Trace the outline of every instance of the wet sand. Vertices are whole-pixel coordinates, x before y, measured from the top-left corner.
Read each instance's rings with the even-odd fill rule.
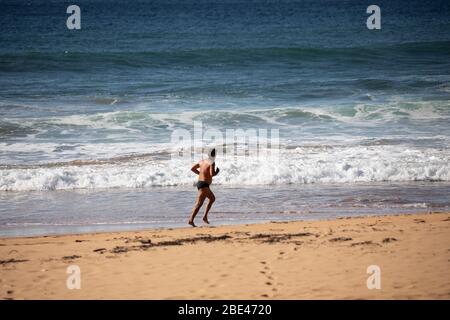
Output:
[[[321,221],[276,222],[260,224],[194,228],[162,229],[143,231],[0,239],[0,298],[5,299],[450,299],[450,213],[433,213],[425,214],[363,217]],[[369,290],[367,286],[367,268],[372,265],[380,266],[381,288]],[[67,289],[67,268],[75,264],[80,268],[80,289]]]

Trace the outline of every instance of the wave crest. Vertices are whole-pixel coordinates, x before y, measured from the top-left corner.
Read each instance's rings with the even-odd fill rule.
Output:
[[[300,147],[282,150],[279,156],[261,158],[253,157],[219,160],[218,165],[221,171],[214,183],[221,185],[257,185],[372,182],[385,181],[450,181],[450,155],[447,150],[425,149],[409,149],[403,146],[372,146],[328,147]],[[114,163],[58,166],[43,166],[32,168],[0,168],[0,190],[7,191],[85,189],[112,188],[142,188],[158,186],[167,186],[192,185],[195,178],[190,172],[188,163],[178,160],[132,159]]]

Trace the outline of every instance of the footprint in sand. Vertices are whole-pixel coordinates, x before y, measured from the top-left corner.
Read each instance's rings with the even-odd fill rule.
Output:
[[[260,261],[260,263],[264,266],[262,270],[258,271],[263,275],[264,279],[264,285],[270,288],[271,292],[262,294],[261,295],[262,298],[267,298],[274,297],[274,293],[279,290],[275,287],[274,280],[275,280],[272,275],[273,273],[270,267],[267,263],[266,261]]]
[[[277,260],[282,260],[287,258],[287,256],[284,251],[280,251],[278,254]]]

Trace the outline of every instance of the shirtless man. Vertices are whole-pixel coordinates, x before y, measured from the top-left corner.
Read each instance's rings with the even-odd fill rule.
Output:
[[[207,198],[209,199],[208,203],[205,209],[203,220],[206,224],[209,224],[208,217],[208,213],[211,207],[215,200],[215,196],[209,187],[212,182],[212,177],[219,173],[219,168],[215,169],[215,160],[216,152],[214,148],[209,152],[207,160],[202,160],[191,168],[191,171],[199,175],[199,179],[196,185],[198,190],[198,196],[190,218],[188,222],[191,226],[196,227],[194,223],[194,219],[203,204],[204,200]]]

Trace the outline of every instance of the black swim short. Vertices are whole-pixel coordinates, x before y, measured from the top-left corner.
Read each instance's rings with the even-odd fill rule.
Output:
[[[208,183],[205,181],[201,181],[199,180],[196,184],[197,189],[199,190],[203,188],[209,188],[209,183]]]

